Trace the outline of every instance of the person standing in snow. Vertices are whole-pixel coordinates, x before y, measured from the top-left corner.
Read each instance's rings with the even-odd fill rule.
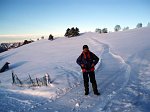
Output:
[[[86,45],[83,46],[83,51],[79,57],[78,57],[76,61],[79,66],[80,64],[81,70],[82,68],[84,83],[85,91],[85,95],[88,95],[89,93],[89,79],[90,77],[90,81],[92,84],[93,90],[95,95],[100,95],[99,91],[98,93],[97,85],[95,77],[95,73],[94,70],[95,70],[94,66],[98,63],[99,59],[95,54],[90,51],[89,50],[88,46]]]

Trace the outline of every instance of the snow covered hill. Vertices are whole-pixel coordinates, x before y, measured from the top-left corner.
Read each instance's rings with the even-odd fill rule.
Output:
[[[0,74],[0,110],[3,112],[28,112],[26,111],[35,112],[104,112],[149,112],[150,108],[150,42],[150,28],[138,28],[140,29],[135,29],[121,32],[117,32],[105,34],[92,33],[92,32],[85,33],[80,36],[72,38],[59,38],[53,41],[45,40],[41,40],[0,54],[0,67],[6,62],[10,62],[10,70]],[[87,44],[92,52],[94,52],[101,60],[96,67],[96,77],[101,96],[95,96],[90,87],[90,95],[84,97],[84,91],[82,78],[82,74],[80,68],[76,63],[76,60],[82,51],[82,45]],[[34,79],[43,77],[47,72],[49,74],[52,82],[49,86],[31,87],[27,86],[20,87],[12,84],[12,69],[22,82],[29,78],[29,75]]]

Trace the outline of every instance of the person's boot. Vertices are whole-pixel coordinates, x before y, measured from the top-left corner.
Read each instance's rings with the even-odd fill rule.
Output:
[[[95,95],[100,95],[100,93],[98,91],[96,82],[94,83],[92,83],[93,90]]]
[[[85,95],[88,95],[89,93],[90,92],[85,92]]]
[[[88,95],[89,93],[89,88],[90,87],[86,86],[85,91],[85,95]]]
[[[94,94],[99,96],[101,94],[98,92],[94,92]]]

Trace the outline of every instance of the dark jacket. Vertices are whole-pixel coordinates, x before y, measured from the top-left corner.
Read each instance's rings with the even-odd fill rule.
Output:
[[[76,61],[78,65],[79,63],[80,67],[83,63],[84,67],[81,67],[83,72],[90,71],[88,70],[93,71],[94,71],[94,67],[92,67],[92,64],[96,65],[98,63],[99,59],[95,54],[89,51],[89,52],[85,54],[84,52],[78,57]]]

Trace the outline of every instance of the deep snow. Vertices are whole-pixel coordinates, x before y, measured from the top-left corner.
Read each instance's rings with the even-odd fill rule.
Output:
[[[10,70],[0,74],[0,110],[3,112],[24,112],[28,111],[33,112],[72,112],[70,111],[86,112],[149,112],[150,108],[150,43],[149,45],[150,39],[150,28],[140,28],[126,31],[103,34],[93,33],[91,32],[85,33],[80,36],[72,38],[59,38],[53,41],[45,40],[41,40],[0,54],[0,66],[2,66],[6,61],[10,62]],[[98,88],[101,92],[101,96],[95,96],[92,91],[92,89],[90,86],[90,95],[84,97],[84,91],[82,78],[82,74],[80,68],[76,63],[76,60],[82,51],[82,46],[85,44],[89,45],[90,50],[96,54],[101,60],[96,67],[96,79],[98,84]],[[21,80],[27,80],[29,73],[32,78],[43,77],[46,73],[50,74],[53,83],[47,87],[44,86],[40,87],[19,87],[12,84],[11,74],[12,70],[16,73]]]

